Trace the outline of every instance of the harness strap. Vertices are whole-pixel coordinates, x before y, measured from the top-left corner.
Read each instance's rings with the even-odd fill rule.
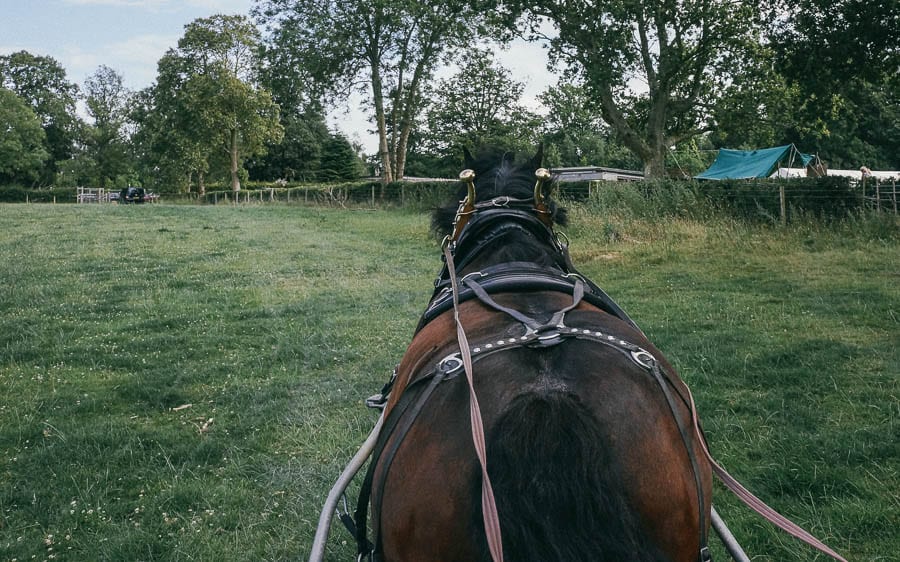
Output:
[[[432,393],[444,379],[446,372],[439,370],[428,378],[421,378],[414,381],[405,389],[398,404],[393,408],[385,422],[359,493],[357,505],[354,515],[358,556],[359,561],[367,556],[371,560],[381,555],[382,536],[379,528],[381,523],[373,520],[375,540],[374,546],[367,538],[367,517],[370,500],[374,514],[379,514],[382,501],[384,486],[379,486],[379,492],[376,497],[372,498],[375,468],[380,458],[385,460],[385,467],[381,474],[386,475],[398,449]],[[411,392],[411,386],[430,379],[429,384],[418,394]],[[385,450],[386,443],[396,429],[398,433],[390,449]],[[404,418],[408,410],[410,415]]]
[[[653,358],[650,370],[655,380],[662,391],[678,430],[690,461],[699,503],[699,520],[700,542],[699,558],[700,562],[706,562],[711,559],[708,546],[708,532],[706,522],[704,495],[698,462],[691,446],[694,440],[690,434],[688,429],[677,414],[675,401],[666,381],[661,372],[660,363]],[[693,408],[691,412],[692,421],[696,419]],[[694,438],[700,433],[694,433]]]
[[[650,371],[661,390],[677,427],[691,465],[698,500],[700,544],[698,561],[708,562],[711,558],[708,546],[708,534],[706,522],[704,495],[698,462],[691,445],[693,440],[688,429],[678,415],[675,401],[668,387],[667,380],[662,374],[659,362],[648,352],[639,347],[620,339],[620,345],[624,351],[630,351],[634,361]],[[579,305],[584,293],[584,285],[577,277],[573,294],[573,301],[570,305],[555,313],[545,326],[517,310],[500,305],[473,279],[469,278],[462,281],[472,289],[483,303],[501,312],[505,313],[526,326],[530,334],[551,329],[551,333],[546,336],[549,342],[558,343],[562,335],[556,328],[564,328],[564,315]],[[462,359],[471,361],[468,343]],[[692,421],[698,419],[692,406],[691,411]],[[470,367],[466,367],[467,376],[471,378]],[[448,257],[448,264],[452,265],[452,257]],[[461,325],[457,324],[458,330],[462,331]],[[455,275],[451,275],[451,280],[455,281]]]
[[[533,319],[525,315],[514,309],[503,306],[494,301],[490,296],[474,279],[468,278],[463,280],[464,284],[471,288],[480,301],[489,306],[512,317],[523,324],[532,331],[537,331],[540,325]]]

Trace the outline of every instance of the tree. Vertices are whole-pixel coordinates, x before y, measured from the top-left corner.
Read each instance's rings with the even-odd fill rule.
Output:
[[[38,118],[45,133],[45,150],[51,155],[46,160],[38,181],[44,184],[53,183],[57,168],[57,162],[64,161],[72,157],[79,131],[79,121],[76,115],[75,105],[78,94],[78,87],[66,79],[66,72],[58,61],[50,57],[34,55],[26,51],[21,51],[0,57],[0,85],[14,92],[29,105]]]
[[[329,140],[331,134],[327,125],[324,111],[319,102],[310,96],[311,87],[304,82],[294,80],[296,63],[290,50],[262,44],[261,48],[260,83],[271,92],[273,100],[280,108],[280,121],[284,131],[284,139],[279,143],[269,143],[265,154],[247,162],[251,178],[267,180],[283,179],[288,181],[313,180],[319,172],[323,147]]]
[[[539,117],[522,105],[521,98],[525,84],[512,79],[510,71],[497,63],[490,52],[484,49],[472,48],[460,56],[459,70],[449,78],[440,80],[425,90],[425,98],[429,100],[425,107],[423,124],[413,137],[410,147],[410,167],[418,173],[431,176],[454,176],[459,172],[463,147],[473,150],[489,145],[514,152],[531,150],[540,139],[541,123]]]
[[[787,84],[798,92],[797,123],[818,123],[814,134],[805,135],[803,130],[789,130],[788,134],[801,138],[805,149],[815,151],[833,166],[855,168],[863,165],[893,169],[900,168],[900,155],[896,149],[900,143],[900,5],[896,1],[880,0],[861,2],[854,0],[800,0],[787,6],[775,2],[771,9],[782,15],[770,33],[776,63]]]
[[[158,63],[157,82],[136,94],[128,117],[133,126],[132,145],[145,185],[152,185],[157,189],[163,191],[172,189],[190,191],[195,178],[201,194],[205,193],[205,175],[209,170],[209,160],[212,149],[209,136],[201,127],[185,92],[185,85],[193,70],[190,63],[172,50],[162,57]]]
[[[271,31],[270,43],[290,52],[298,67],[292,75],[298,83],[316,82],[327,97],[343,97],[354,91],[368,91],[369,105],[379,138],[379,158],[382,168],[382,182],[387,183],[404,175],[408,144],[423,105],[423,89],[445,54],[459,48],[466,48],[484,22],[487,3],[480,0],[362,0],[355,2],[332,0],[258,0],[254,13]]]
[[[102,188],[106,188],[111,184],[117,184],[116,179],[127,175],[132,168],[124,129],[131,95],[124,86],[122,76],[111,68],[101,65],[86,81],[84,87],[87,110],[94,123],[89,127],[85,148],[85,154],[92,164],[94,181]]]
[[[497,63],[489,51],[475,48],[463,53],[459,71],[448,79],[440,80],[435,87],[428,89],[430,101],[426,114],[428,147],[431,152],[447,154],[451,150],[459,152],[463,146],[473,149],[490,144],[513,150],[529,145],[533,146],[539,135],[537,117],[520,103],[525,87],[524,83],[512,79],[510,71]]]
[[[280,179],[288,181],[312,181],[318,176],[322,163],[324,146],[329,141],[330,133],[322,111],[312,106],[294,112],[281,106],[280,121],[284,131],[284,138],[280,143],[268,143],[265,155],[250,159],[247,164],[249,174],[251,179],[270,181]]]
[[[45,135],[39,119],[27,103],[9,89],[0,87],[0,158],[0,184],[23,183],[29,184],[37,180],[45,161],[49,158],[49,154],[44,147]]]
[[[555,25],[557,34],[550,39],[552,61],[567,63],[571,76],[580,79],[596,99],[604,118],[624,144],[642,160],[646,177],[659,177],[665,175],[665,159],[669,147],[712,129],[708,114],[729,83],[727,79],[735,65],[740,64],[744,44],[755,41],[756,17],[751,2],[724,0],[683,0],[668,2],[657,0],[621,0],[600,3],[589,0],[539,0],[529,3],[512,1],[510,17],[525,12],[531,19],[533,32],[537,33],[539,22],[546,20]]]
[[[208,136],[209,145],[221,149],[227,156],[232,189],[236,194],[240,189],[240,171],[247,156],[264,153],[267,142],[279,142],[284,134],[278,120],[279,108],[273,101],[270,93],[258,85],[257,76],[259,32],[245,16],[216,15],[209,18],[198,19],[186,26],[184,36],[179,40],[177,52],[172,55],[179,58],[189,70],[182,83],[177,85],[182,108],[191,114],[192,120],[188,138],[198,139],[198,134]]]
[[[352,144],[341,133],[332,133],[322,148],[322,155],[318,179],[325,181],[345,181],[357,179],[362,175],[362,163]]]
[[[243,165],[248,158],[265,153],[266,148],[281,141],[284,131],[279,122],[279,108],[268,91],[259,84],[258,73],[259,32],[246,17],[216,15],[195,20],[186,26],[177,48],[171,49],[159,60],[157,82],[141,94],[130,116],[136,125],[135,142],[145,171],[170,170],[177,184],[189,188],[196,177],[201,193],[205,192],[205,176],[212,170],[220,169],[236,194],[241,188],[241,177],[246,175]]]
[[[585,87],[581,85],[562,82],[549,88],[538,97],[548,113],[543,125],[546,163],[553,166],[576,166],[599,165],[623,168],[633,168],[640,165],[635,156],[616,139],[610,129],[603,121],[600,108],[596,105]]]

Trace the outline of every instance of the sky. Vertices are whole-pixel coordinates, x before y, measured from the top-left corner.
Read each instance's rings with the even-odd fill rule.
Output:
[[[87,78],[102,64],[120,73],[128,89],[137,90],[150,86],[155,80],[157,62],[169,48],[176,47],[186,25],[195,19],[218,14],[248,14],[254,0],[0,0],[0,55],[24,50],[36,55],[53,57],[64,67],[69,81],[82,86]],[[517,41],[509,49],[497,51],[497,61],[510,70],[515,80],[525,83],[523,103],[532,110],[539,110],[538,95],[557,80],[546,68],[546,54],[540,45]],[[360,106],[362,98],[356,97],[343,106],[333,108],[329,115],[329,124],[361,144],[367,153],[375,153],[377,140]]]

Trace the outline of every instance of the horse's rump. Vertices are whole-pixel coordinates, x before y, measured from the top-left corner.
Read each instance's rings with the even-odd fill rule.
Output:
[[[653,381],[624,354],[593,342],[571,341],[543,349],[524,348],[505,350],[475,363],[475,377],[488,437],[488,463],[499,511],[507,560],[670,560],[652,544],[666,544],[666,551],[698,551],[696,492],[689,473],[669,468],[663,481],[658,478],[659,467],[671,463],[682,467],[687,458],[683,445]],[[413,446],[400,445],[385,480],[380,528],[385,535],[385,560],[482,560],[486,551],[480,502],[481,476],[472,446],[468,412],[469,397],[463,377],[440,383],[403,439]],[[413,342],[402,366],[417,365],[418,372],[400,374],[414,380],[433,367],[452,343],[443,345],[431,340],[428,326]],[[504,336],[515,327],[498,313],[484,311],[480,305],[466,303],[464,317],[476,338],[488,334]],[[630,338],[641,337],[623,323],[586,305],[572,316],[581,320],[593,318],[595,325],[612,326]],[[471,544],[447,537],[473,536]],[[638,512],[639,508],[654,512],[649,518]],[[433,558],[422,555],[422,548],[435,553]],[[560,300],[559,295],[547,295],[544,300]],[[429,349],[426,361],[418,354]],[[433,333],[441,333],[440,321]]]

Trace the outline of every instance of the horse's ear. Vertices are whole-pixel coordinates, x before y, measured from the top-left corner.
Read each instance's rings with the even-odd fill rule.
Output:
[[[473,169],[474,167],[475,160],[468,148],[464,146],[463,149],[464,165],[465,169]]]
[[[543,143],[540,143],[537,151],[533,158],[530,161],[530,165],[532,169],[537,169],[542,167],[543,160],[543,156],[544,148]]]

